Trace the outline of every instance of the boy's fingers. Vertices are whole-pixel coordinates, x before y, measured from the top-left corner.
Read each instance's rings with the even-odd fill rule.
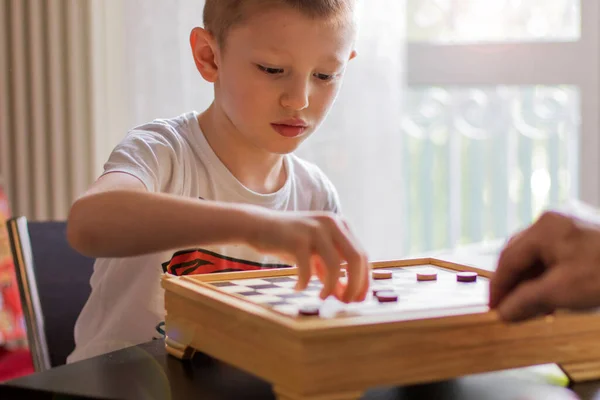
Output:
[[[324,283],[327,275],[326,268],[322,260],[318,254],[316,254],[312,256],[313,264],[315,267],[316,274],[319,279],[322,283]],[[320,292],[319,298],[324,299],[329,296],[325,292],[325,287],[323,287]]]
[[[348,236],[355,242],[357,241],[357,239],[354,233],[351,229],[348,223],[345,219],[341,219],[340,222],[343,227],[343,229]]]
[[[562,272],[559,268],[550,270],[544,275],[536,279],[524,282],[518,285],[515,290],[504,299],[498,306],[497,311],[501,318],[508,321],[522,321],[536,316],[545,314],[553,310],[556,306],[556,302],[552,296],[560,287],[562,279]]]
[[[339,281],[338,281],[334,290],[334,294],[333,292],[334,297],[341,301],[343,301],[343,296],[346,291],[346,285],[343,283]]]
[[[320,256],[324,264],[325,275],[323,284],[324,286],[321,293],[321,297],[325,298],[334,293],[334,290],[339,279],[340,272],[340,260],[332,240],[329,236],[323,234],[318,238],[317,247],[318,255]]]
[[[358,299],[366,283],[364,280],[364,273],[363,271],[366,267],[366,262],[365,258],[347,234],[344,227],[337,225],[334,229],[335,240],[338,246],[338,250],[341,254],[342,258],[346,260],[347,264],[348,282],[342,301],[349,302]]]
[[[366,263],[366,267],[365,265],[363,269],[363,274],[362,287],[357,300],[359,301],[363,301],[366,299],[369,289],[370,270],[371,271],[370,265],[367,261]]]
[[[369,287],[369,274],[370,270],[368,262],[365,256],[360,256],[357,264],[358,264],[354,273],[355,281],[355,285],[352,293],[348,293],[349,296],[353,296],[349,300],[359,301],[363,301],[366,297]]]
[[[308,251],[304,250],[299,252],[296,257],[297,259],[298,274],[298,278],[295,289],[299,291],[306,289],[310,280],[311,276],[311,255]]]
[[[362,254],[357,243],[358,241],[350,228],[348,222],[344,219],[335,219],[333,227],[335,238],[341,258],[347,262],[348,282],[343,301],[354,301],[352,300],[363,301],[366,297],[369,286],[369,271],[368,260],[366,256]]]
[[[316,265],[316,273],[322,283],[325,281],[326,271],[323,263],[318,255],[313,256],[314,262],[315,267]],[[335,288],[332,294],[333,296],[341,301],[343,293],[345,290],[345,285],[338,280],[336,283]],[[320,298],[324,300],[327,296],[323,293],[325,293],[323,288],[320,293]]]
[[[362,274],[361,267],[362,262],[360,256],[353,256],[344,258],[354,258],[348,261],[347,270],[347,275],[348,279],[346,289],[342,301],[346,302],[350,302],[358,298],[362,288],[363,272]]]

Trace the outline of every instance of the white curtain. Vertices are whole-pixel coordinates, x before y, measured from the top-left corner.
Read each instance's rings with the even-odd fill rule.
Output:
[[[405,203],[402,178],[401,119],[404,78],[405,8],[403,0],[364,0],[360,2],[361,24],[357,50],[359,55],[349,66],[343,88],[332,111],[320,130],[299,149],[298,155],[320,166],[338,188],[344,213],[373,260],[403,257],[402,232]],[[126,94],[131,112],[130,125],[142,123],[157,117],[173,116],[192,109],[200,111],[209,105],[213,94],[211,86],[203,81],[195,69],[188,43],[189,31],[202,23],[203,0],[125,0],[127,79],[128,85]]]

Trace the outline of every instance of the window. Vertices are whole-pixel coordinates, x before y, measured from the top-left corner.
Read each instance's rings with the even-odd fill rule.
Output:
[[[413,42],[440,43],[510,42],[537,41],[550,42],[579,40],[581,33],[581,5],[580,0],[409,0],[407,9],[408,21],[408,39]]]
[[[598,28],[599,6],[595,0],[410,0],[407,5],[407,77],[406,112],[402,127],[404,170],[405,215],[408,219],[404,243],[405,253],[410,254],[503,238],[534,220],[544,209],[561,205],[575,198],[599,205],[598,130]]]

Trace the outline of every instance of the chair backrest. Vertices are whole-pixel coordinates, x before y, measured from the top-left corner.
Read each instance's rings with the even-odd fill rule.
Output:
[[[24,217],[8,219],[7,224],[20,292],[28,333],[28,337],[36,371],[40,371],[66,363],[66,358],[74,349],[74,329],[75,323],[91,291],[90,280],[93,270],[94,259],[82,255],[70,247],[66,238],[66,221],[30,222]]]

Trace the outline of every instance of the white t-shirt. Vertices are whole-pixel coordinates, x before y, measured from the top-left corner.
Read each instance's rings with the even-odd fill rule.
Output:
[[[311,210],[339,212],[339,203],[336,190],[319,168],[290,154],[283,157],[288,179],[281,189],[271,194],[260,194],[248,189],[237,180],[215,154],[201,131],[195,111],[170,119],[157,120],[133,129],[111,154],[105,166],[104,173],[119,171],[130,174],[140,179],[150,192],[159,192],[206,200],[255,204],[276,210],[301,211]],[[145,342],[160,336],[155,328],[164,318],[164,291],[159,284],[163,273],[209,273],[221,271],[279,267],[284,266],[279,260],[256,252],[249,247],[229,245],[167,251],[135,257],[97,259],[91,281],[92,292],[77,321],[75,328],[75,349],[67,361],[72,362]]]

